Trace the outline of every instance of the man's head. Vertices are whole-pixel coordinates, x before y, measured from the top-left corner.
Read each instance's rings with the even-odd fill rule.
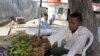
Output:
[[[48,14],[46,13],[44,13],[44,18],[46,22],[48,19]]]
[[[69,29],[73,32],[71,33],[75,32],[82,23],[82,17],[81,13],[77,12],[73,12],[75,13],[70,14],[68,19],[69,25]]]

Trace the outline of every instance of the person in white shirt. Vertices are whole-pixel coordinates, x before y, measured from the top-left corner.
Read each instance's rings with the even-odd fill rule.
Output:
[[[37,42],[36,46],[37,46],[43,43],[46,43],[51,46],[56,42],[58,42],[59,47],[60,45],[60,44],[64,39],[66,41],[64,45],[64,47],[63,47],[58,48],[60,47],[52,49],[51,49],[47,52],[50,54],[56,56],[60,56],[64,54],[68,54],[65,56],[75,56],[78,52],[82,52],[82,51],[85,46],[87,39],[90,35],[91,33],[92,35],[91,31],[90,31],[85,27],[80,25],[82,25],[82,20],[83,22],[81,13],[77,12],[74,13],[70,14],[69,16],[68,23],[68,27],[65,28],[59,31],[58,32],[58,33],[52,35],[47,38]]]
[[[41,19],[41,28],[45,29],[49,29],[50,27],[50,25],[48,21],[48,14],[46,13],[44,13],[44,17],[42,18]]]
[[[48,21],[48,14],[46,13],[44,13],[44,15],[41,19],[42,22],[50,23]]]
[[[41,36],[46,35],[51,35],[52,31],[51,29],[51,25],[49,23],[48,18],[48,14],[46,13],[44,13],[44,17],[42,18],[41,19],[41,30],[40,34]]]

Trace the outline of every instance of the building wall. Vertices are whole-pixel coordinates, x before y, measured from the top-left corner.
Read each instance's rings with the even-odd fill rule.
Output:
[[[68,3],[63,3],[59,5],[49,5],[45,2],[43,2],[42,5],[42,7],[44,7],[48,8],[48,12],[49,18],[51,18],[53,13],[54,15],[55,13],[56,19],[66,19],[67,17],[67,11],[69,7]],[[63,8],[62,12],[64,13],[60,13],[59,14],[59,10],[61,8]],[[60,11],[61,12],[61,9]]]
[[[67,17],[67,11],[69,7],[68,3],[63,3],[57,7],[58,12],[57,10],[57,17],[56,15],[57,19],[66,19]],[[62,14],[58,13],[60,8],[64,9],[63,10],[62,12],[64,12]]]
[[[48,5],[46,1],[47,0],[43,0],[42,3],[42,7],[48,8],[48,10],[49,20],[52,16],[52,14],[55,14],[57,20],[58,19],[66,19],[67,17],[67,10],[69,6],[68,4],[68,0],[60,0],[63,2],[61,4],[57,5]],[[59,8],[63,8],[63,13],[62,14],[58,13],[59,9]],[[38,8],[40,4],[40,1],[39,0],[35,0],[37,3],[38,1]]]

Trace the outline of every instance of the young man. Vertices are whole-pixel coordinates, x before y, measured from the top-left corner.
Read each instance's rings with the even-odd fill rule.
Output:
[[[56,56],[60,56],[64,54],[68,54],[65,56],[75,56],[78,52],[82,52],[83,49],[86,43],[88,36],[89,38],[92,33],[85,27],[80,25],[82,25],[82,15],[78,12],[74,12],[76,13],[71,13],[73,14],[69,15],[68,23],[68,27],[65,27],[67,28],[60,30],[62,31],[58,31],[58,33],[54,34],[49,37],[38,42],[37,42],[36,46],[37,45],[44,43],[47,43],[49,45],[50,43],[51,47],[55,42],[58,42],[64,39],[66,42],[63,48],[56,48],[49,50],[49,54]]]
[[[46,13],[44,13],[44,16],[41,20],[41,29],[40,33],[42,34],[39,35],[51,35],[52,32],[50,22],[49,24],[48,18],[48,14]]]
[[[41,21],[46,22],[48,22],[48,14],[46,13],[44,13],[44,17],[41,18]]]
[[[51,19],[49,21],[51,25],[54,21],[56,19],[54,14],[53,14]]]
[[[50,26],[48,19],[48,14],[46,13],[44,13],[44,17],[42,18],[41,19],[41,28],[47,29],[51,27]]]

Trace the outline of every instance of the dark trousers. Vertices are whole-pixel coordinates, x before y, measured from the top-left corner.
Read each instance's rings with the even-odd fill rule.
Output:
[[[46,51],[45,56],[51,56],[49,55],[58,56],[63,56],[61,55],[66,54],[70,51],[66,49],[59,47],[61,48],[55,48],[47,50],[47,53]],[[76,54],[75,56],[82,56],[80,54]]]

